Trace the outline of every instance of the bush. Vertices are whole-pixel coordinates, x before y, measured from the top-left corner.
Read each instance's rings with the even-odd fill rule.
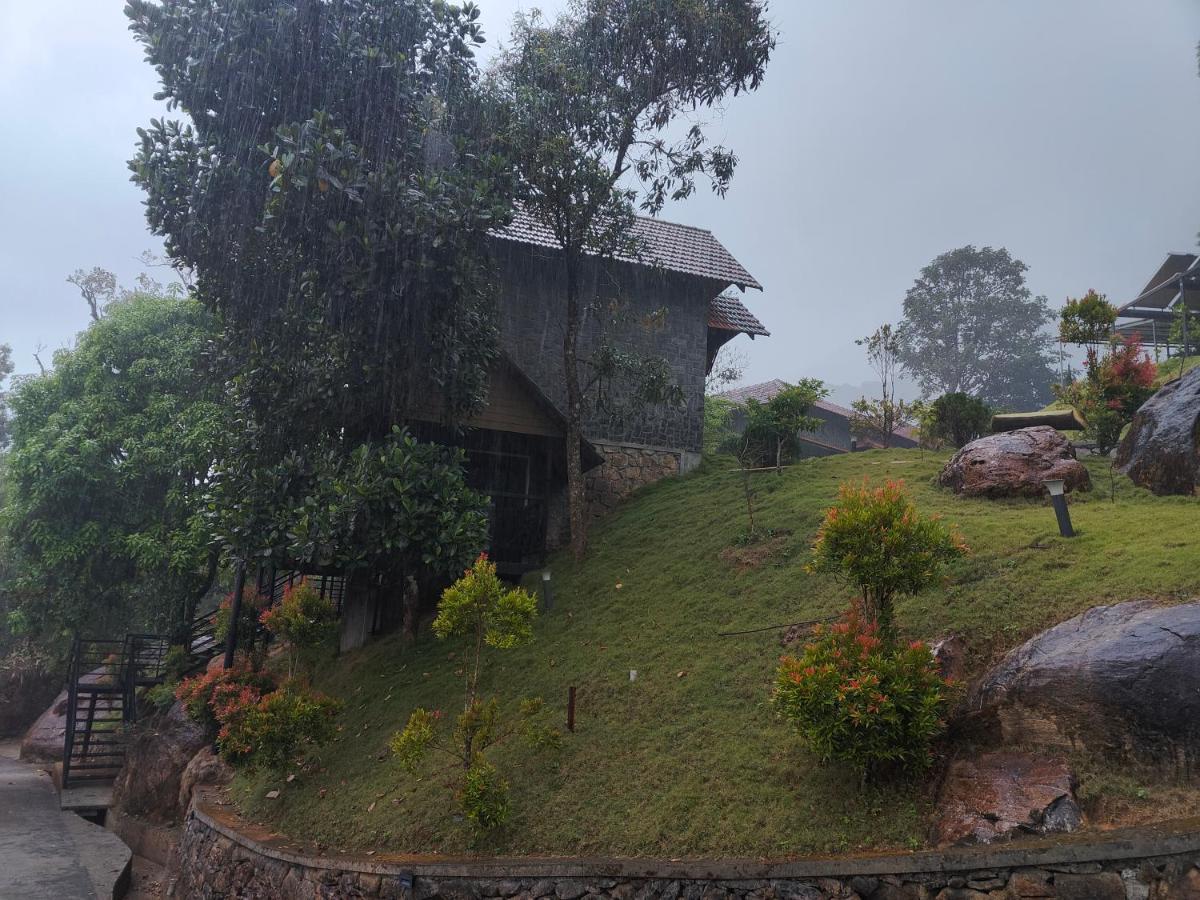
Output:
[[[936,516],[922,517],[904,492],[902,482],[888,481],[885,486],[873,489],[865,481],[861,484],[841,484],[837,503],[829,509],[815,541],[808,571],[832,573],[855,585],[861,593],[861,615],[878,626],[886,639],[893,635],[893,600],[896,595],[919,593],[934,582],[942,565],[967,553],[968,549],[959,535]]]
[[[176,687],[175,696],[184,706],[190,718],[203,726],[209,739],[217,739],[221,723],[217,708],[220,702],[227,701],[234,689],[247,688],[258,698],[276,688],[275,680],[266,673],[253,671],[244,665],[230,669],[214,669],[186,679]]]
[[[993,410],[981,400],[961,392],[952,392],[937,398],[930,406],[927,414],[922,421],[922,439],[934,443],[948,443],[959,449],[988,431]]]
[[[467,772],[459,795],[460,805],[470,822],[478,829],[489,830],[503,824],[509,812],[509,785],[496,769],[480,756],[476,761]]]
[[[931,742],[944,730],[943,716],[947,707],[946,683],[940,676],[930,650],[920,641],[900,647],[881,638],[876,627],[852,611],[845,620],[827,628],[817,625],[801,657],[783,656],[778,670],[773,702],[780,714],[796,727],[808,747],[824,762],[837,761],[848,763],[866,772],[876,773],[889,764],[904,769],[921,769],[929,763]]]
[[[1056,389],[1058,398],[1078,410],[1087,422],[1086,436],[1095,442],[1099,453],[1106,454],[1119,442],[1123,429],[1132,419],[1138,409],[1153,393],[1157,367],[1145,352],[1137,336],[1129,336],[1110,344],[1109,351],[1102,359],[1089,349],[1086,378]]]
[[[336,732],[335,720],[342,706],[341,702],[294,683],[287,683],[276,691],[256,698],[248,688],[230,685],[228,694],[214,698],[221,727],[218,737],[218,745],[222,756],[231,762],[244,764],[251,768],[262,766],[277,771],[286,767],[306,745],[320,746],[332,739]]]
[[[305,578],[298,583],[288,587],[280,603],[261,614],[260,621],[272,635],[285,643],[287,649],[289,678],[293,678],[302,672],[305,677],[310,678],[321,661],[332,653],[338,630],[337,610],[330,599],[323,597]]]

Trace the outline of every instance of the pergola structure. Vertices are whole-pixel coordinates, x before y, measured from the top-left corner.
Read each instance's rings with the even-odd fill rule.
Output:
[[[1184,310],[1183,345],[1194,344],[1200,337],[1200,322],[1196,321],[1195,314],[1200,312],[1200,256],[1193,253],[1170,253],[1137,297],[1118,309],[1118,323],[1115,330],[1118,335],[1136,335],[1147,347],[1165,348],[1167,357],[1172,356],[1172,348],[1181,352],[1183,348],[1171,342],[1172,325],[1179,310]]]

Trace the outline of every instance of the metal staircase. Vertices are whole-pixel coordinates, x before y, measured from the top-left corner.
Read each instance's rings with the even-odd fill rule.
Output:
[[[91,783],[112,781],[123,764],[125,753],[125,728],[137,719],[137,690],[162,683],[166,675],[166,659],[171,643],[169,637],[153,634],[128,634],[121,640],[89,639],[75,636],[69,670],[67,711],[62,769],[62,785],[64,789]],[[200,670],[223,649],[215,634],[215,616],[214,612],[196,618],[189,630],[189,670]]]

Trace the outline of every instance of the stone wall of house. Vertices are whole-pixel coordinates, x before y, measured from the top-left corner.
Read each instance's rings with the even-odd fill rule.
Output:
[[[644,486],[681,472],[681,453],[654,448],[601,444],[597,442],[596,447],[604,458],[604,463],[586,474],[586,487],[590,510],[593,515],[603,515],[614,508],[635,491]]]
[[[595,348],[601,330],[623,349],[668,360],[672,377],[683,391],[683,403],[634,409],[627,402],[628,384],[603,384],[604,408],[595,403],[583,431],[590,440],[627,445],[655,446],[699,453],[702,445],[704,385],[707,367],[708,304],[725,286],[709,280],[623,263],[587,265],[582,288],[588,306],[580,341],[583,357]],[[565,385],[562,352],[565,324],[564,283],[551,251],[513,244],[499,247],[497,257],[501,290],[498,302],[501,347],[560,409],[565,410]]]
[[[375,862],[368,858],[308,858],[249,838],[195,806],[187,821],[170,876],[168,896],[201,900],[288,898],[292,900],[360,898],[551,900],[652,900],[722,900],[1020,900],[1024,898],[1058,898],[1062,900],[1185,900],[1200,897],[1200,835],[1151,829],[1106,836],[1094,843],[1031,844],[1023,848],[984,847],[880,857],[770,864],[759,862],[547,859],[446,862]]]

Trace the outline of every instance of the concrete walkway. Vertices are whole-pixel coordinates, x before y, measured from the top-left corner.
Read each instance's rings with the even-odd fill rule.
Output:
[[[48,774],[27,764],[0,755],[0,898],[8,900],[108,900],[131,859],[131,852],[116,836],[74,814],[60,810],[58,796]]]

